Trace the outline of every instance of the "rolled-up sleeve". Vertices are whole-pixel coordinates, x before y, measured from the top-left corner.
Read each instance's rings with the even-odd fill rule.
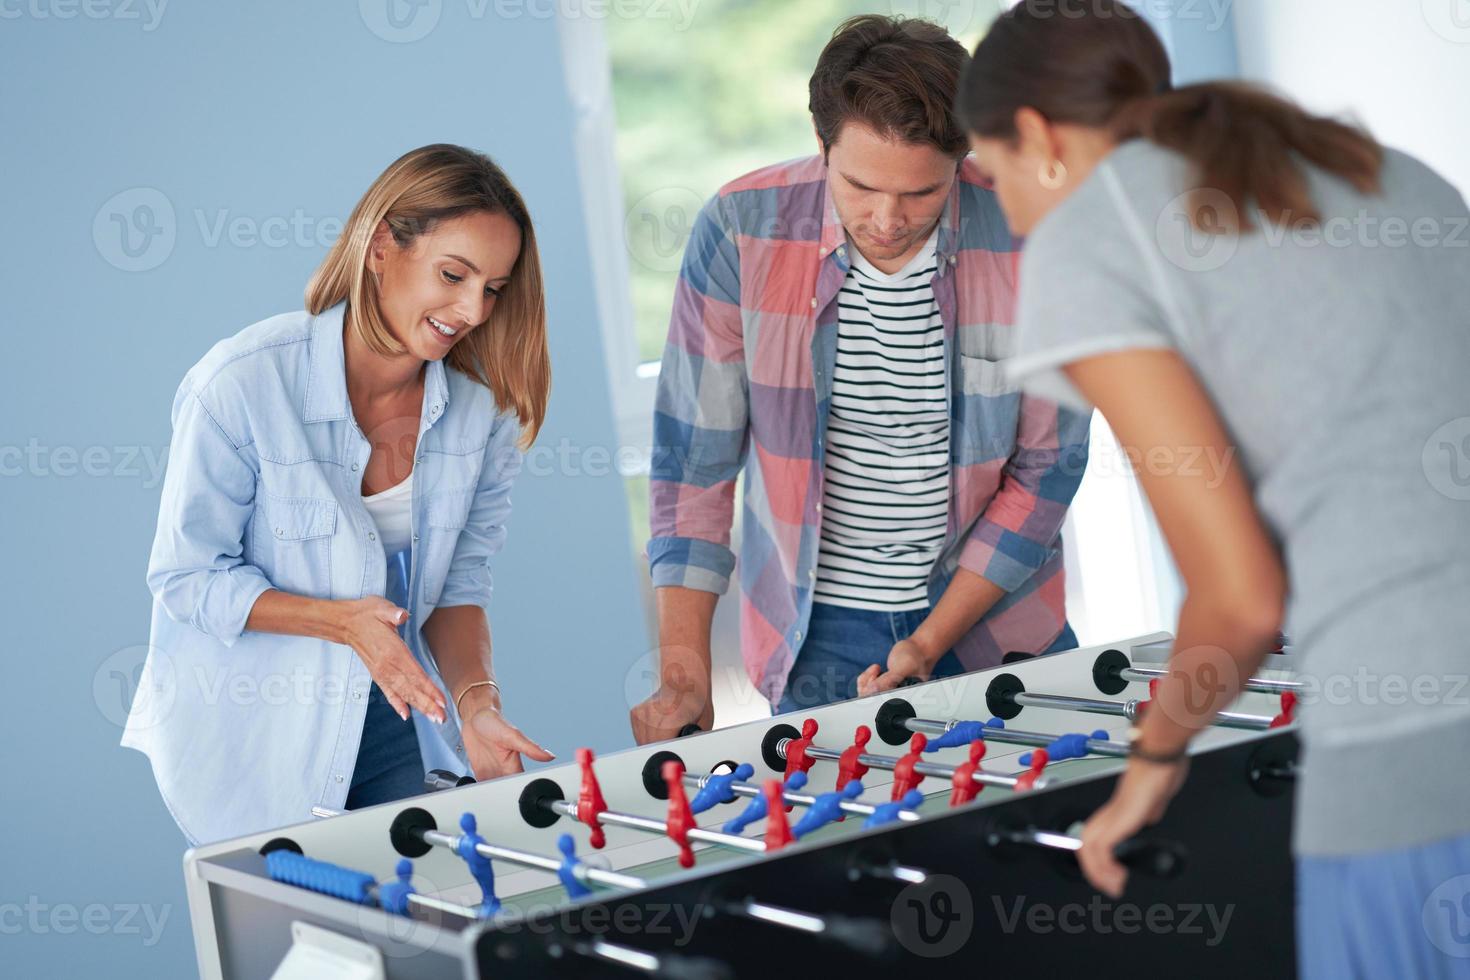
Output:
[[[498,419],[487,444],[480,475],[464,528],[460,531],[443,586],[436,606],[485,606],[489,601],[494,587],[489,561],[503,546],[507,532],[506,527],[511,508],[510,489],[523,464],[524,455],[518,445],[521,429],[514,416],[506,415]]]
[[[1016,446],[1004,469],[1000,487],[975,524],[960,555],[960,565],[1010,592],[1020,587],[1051,558],[1068,509],[1082,479],[1087,463],[1091,412],[1076,412],[1039,397],[1022,396]]]
[[[176,395],[172,416],[173,433],[162,491],[159,518],[146,576],[149,591],[173,620],[187,624],[231,647],[242,633],[255,600],[273,586],[259,568],[243,561],[244,532],[254,507],[256,472],[241,456],[237,446],[206,407],[199,394],[187,385]]]
[[[647,550],[653,586],[679,586],[721,594],[727,590],[736,559],[729,546],[736,481],[747,455],[748,387],[740,303],[739,256],[725,200],[716,196],[700,212],[684,255],[656,395],[650,480],[651,538]]]

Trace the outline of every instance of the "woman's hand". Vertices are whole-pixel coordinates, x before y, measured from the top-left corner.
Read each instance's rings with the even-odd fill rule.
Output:
[[[373,679],[402,718],[408,720],[410,705],[439,724],[445,722],[447,706],[443,696],[398,634],[397,627],[408,620],[409,612],[380,596],[370,596],[357,600],[335,600],[338,641],[350,645],[367,667]]]
[[[1140,760],[1130,761],[1108,802],[1098,809],[1086,823],[1081,834],[1082,846],[1078,854],[1078,861],[1087,880],[1100,891],[1115,899],[1121,895],[1128,876],[1127,869],[1114,858],[1113,850],[1118,844],[1134,836],[1139,830],[1160,820],[1188,774],[1189,760],[1184,756],[1176,763],[1162,764]]]
[[[928,680],[933,667],[927,654],[916,641],[911,638],[897,642],[892,648],[886,662],[886,670],[880,674],[879,664],[870,665],[857,679],[857,696],[864,697],[894,689],[911,677]]]
[[[553,761],[555,756],[531,740],[501,715],[498,696],[489,686],[470,690],[463,698],[461,704],[461,727],[465,750],[475,779],[482,780],[523,772],[522,754],[536,761],[545,762]]]

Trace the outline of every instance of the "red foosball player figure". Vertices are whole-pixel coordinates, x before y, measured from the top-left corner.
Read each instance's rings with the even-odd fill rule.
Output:
[[[1031,790],[1043,772],[1049,760],[1048,752],[1044,749],[1037,749],[1032,752],[1029,770],[1018,777],[1014,788],[1018,792]]]
[[[801,737],[790,741],[786,748],[786,764],[783,781],[788,780],[796,772],[807,773],[812,767],[816,760],[807,756],[806,751],[812,744],[818,731],[818,723],[813,719],[809,718],[803,721]],[[788,804],[783,807],[786,812],[791,812],[792,806]]]
[[[1281,712],[1272,719],[1269,728],[1283,727],[1292,723],[1297,703],[1297,696],[1294,692],[1286,691],[1280,695]]]
[[[767,804],[767,819],[764,836],[767,853],[779,850],[791,842],[793,838],[785,812],[788,807],[783,807],[784,796],[782,782],[770,778],[764,782],[764,793]]]
[[[679,863],[681,867],[688,868],[694,866],[694,859],[687,832],[697,826],[685,793],[682,777],[684,770],[683,764],[673,759],[663,764],[662,774],[668,789],[669,805],[666,823],[666,831],[669,838],[679,849]]]
[[[605,844],[605,833],[599,821],[600,814],[608,809],[593,768],[594,755],[591,748],[577,748],[576,756],[582,775],[582,782],[577,805],[577,820],[590,828],[590,844],[595,849],[601,849]]]
[[[786,748],[786,765],[782,781],[790,778],[793,773],[799,771],[807,773],[814,764],[815,760],[807,757],[806,751],[811,745],[818,730],[818,724],[814,719],[808,718],[802,724],[801,737],[790,741]]]
[[[969,752],[969,761],[956,766],[952,778],[952,792],[949,806],[953,807],[972,801],[984,785],[974,778],[986,751],[986,743],[979,738],[970,743]]]
[[[915,733],[910,742],[909,752],[896,762],[893,769],[894,777],[891,800],[898,801],[909,791],[916,788],[923,780],[923,774],[915,772],[915,765],[921,761],[923,751],[927,745],[927,737],[922,733]]]
[[[859,725],[855,732],[853,744],[840,755],[836,791],[842,791],[848,783],[855,779],[861,780],[870,768],[861,762],[859,757],[864,754],[872,733],[866,725]]]

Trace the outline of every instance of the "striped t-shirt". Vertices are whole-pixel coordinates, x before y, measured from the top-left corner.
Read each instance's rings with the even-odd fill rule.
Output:
[[[890,276],[877,269],[849,242],[852,263],[838,298],[838,335],[825,458],[820,549],[814,600],[851,608],[890,611],[921,609],[928,606],[926,581],[945,539],[949,491],[949,414],[946,402],[943,325],[931,283],[936,271],[936,233],[904,268]]]

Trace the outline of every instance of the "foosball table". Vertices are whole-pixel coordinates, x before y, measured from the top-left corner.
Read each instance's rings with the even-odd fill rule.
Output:
[[[1013,971],[1026,976],[1069,967],[1100,975],[1288,976],[1294,974],[1293,881],[1289,834],[1297,746],[1292,717],[1297,687],[1288,650],[1273,654],[1230,709],[1191,744],[1191,773],[1163,820],[1117,850],[1132,873],[1122,900],[1107,900],[1083,881],[1075,861],[1077,827],[1108,798],[1129,753],[1126,735],[1166,668],[1170,636],[1155,634],[1117,643],[1010,661],[996,668],[601,756],[579,749],[575,761],[481,784],[436,770],[420,797],[344,813],[316,810],[304,823],[190,850],[183,862],[201,975],[208,978],[449,978],[571,976],[770,977],[817,969],[847,978],[918,969],[947,974]]]

